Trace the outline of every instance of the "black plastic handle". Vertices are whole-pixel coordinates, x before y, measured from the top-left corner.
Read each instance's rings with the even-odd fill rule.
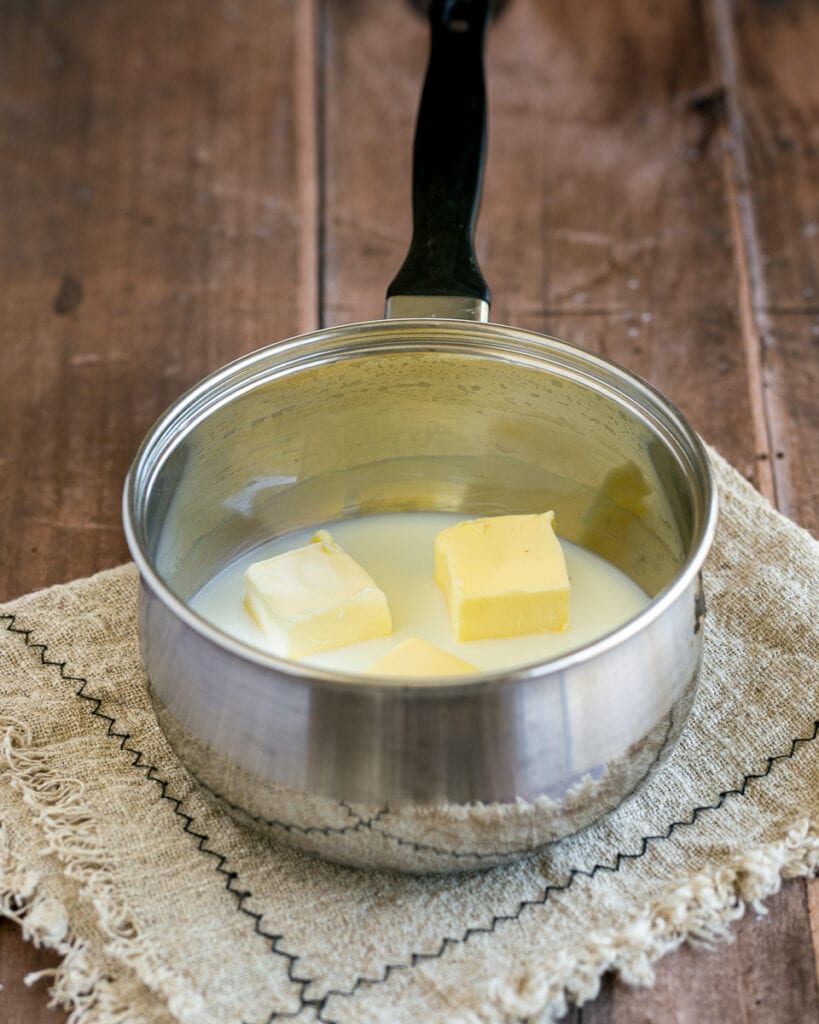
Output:
[[[489,16],[489,0],[433,0],[429,12],[431,31],[430,57],[416,125],[413,172],[413,236],[405,262],[387,290],[388,298],[399,295],[465,296],[489,301],[489,290],[478,265],[473,241],[481,190],[486,130],[486,104],[483,64],[483,43]]]

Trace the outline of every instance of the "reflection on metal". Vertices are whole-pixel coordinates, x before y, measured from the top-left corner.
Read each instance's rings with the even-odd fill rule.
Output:
[[[470,321],[487,322],[489,317],[489,302],[479,298],[439,295],[422,296],[418,295],[398,295],[387,298],[385,315],[388,319],[424,317],[446,319],[460,319]]]
[[[227,760],[180,724],[157,695],[152,693],[156,714],[170,743],[202,787],[223,808],[277,841],[284,841],[325,858],[350,865],[420,873],[483,869],[517,859],[579,830],[615,808],[650,776],[675,745],[694,690],[685,686],[683,695],[645,734],[638,737],[621,754],[572,777],[562,792],[526,800],[488,803],[387,806],[368,803],[343,802],[289,789]]]
[[[597,494],[581,519],[580,543],[624,571],[634,573],[631,553],[639,549],[645,556],[657,541],[654,534],[644,526],[649,509],[647,502],[653,491],[639,466],[631,459],[608,470],[601,483]],[[652,594],[651,582],[642,577],[640,583]]]
[[[140,637],[160,721],[181,757],[208,787],[253,817],[300,826],[273,832],[338,860],[406,870],[432,870],[484,866],[558,838],[614,807],[634,788],[645,765],[664,746],[669,714],[677,734],[693,696],[703,634],[690,628],[698,575],[713,534],[716,507],[707,459],[697,438],[665,399],[625,371],[563,342],[493,324],[420,319],[383,321],[332,329],[272,346],[224,368],[183,397],[155,426],[137,457],[125,490],[125,522],[130,546],[143,578]],[[276,534],[356,514],[429,508],[480,515],[547,510],[555,509],[560,534],[610,557],[655,598],[644,612],[616,632],[557,660],[469,683],[407,688],[308,668],[246,648],[191,612],[185,600],[232,558]],[[351,824],[346,804],[364,821],[378,812],[398,839],[360,838],[354,849],[330,831]],[[426,814],[432,814],[428,845],[476,857],[433,855],[409,837]]]

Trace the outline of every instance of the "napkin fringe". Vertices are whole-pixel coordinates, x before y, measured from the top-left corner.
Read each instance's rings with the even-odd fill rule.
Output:
[[[201,1018],[203,998],[179,981],[179,976],[161,965],[144,947],[133,912],[115,892],[112,875],[113,859],[100,840],[101,830],[92,810],[83,798],[84,784],[51,768],[47,749],[34,745],[30,728],[17,720],[0,715],[0,769],[8,771],[11,787],[18,792],[46,837],[46,852],[56,855],[63,864],[65,875],[79,883],[81,894],[92,902],[106,952],[135,973],[167,1006],[172,1018],[184,1024]],[[63,903],[43,892],[38,872],[25,867],[13,851],[7,831],[0,820],[0,915],[19,923],[27,939],[62,956],[60,966],[31,974],[24,980],[30,985],[45,976],[53,975],[50,1006],[60,1006],[69,1013],[67,1024],[144,1024],[142,1018],[137,1019],[121,994],[121,985],[108,978],[82,942],[69,934],[68,915]]]
[[[38,947],[52,950],[62,959],[58,966],[26,974],[23,982],[30,987],[45,978],[51,979],[48,1008],[60,1008],[69,1015],[66,1024],[138,1024],[127,1004],[123,1003],[120,986],[109,979],[85,944],[69,933],[67,912],[63,904],[45,892],[40,874],[25,866],[14,852],[11,839],[4,825],[0,821],[0,916],[15,922],[21,929],[23,938]]]
[[[514,976],[491,979],[485,986],[483,999],[476,1006],[449,1018],[448,1024],[519,1024],[523,1021],[555,1021],[567,1013],[571,1004],[580,1006],[598,996],[603,975],[609,971],[617,973],[628,985],[649,987],[654,983],[654,963],[686,942],[694,946],[711,948],[721,942],[732,941],[731,925],[742,917],[749,905],[760,915],[768,913],[763,902],[780,890],[783,879],[815,876],[819,870],[819,835],[808,817],[794,822],[781,839],[737,853],[727,864],[701,872],[667,890],[662,896],[618,928],[591,933],[574,955],[562,950],[540,962],[528,964]]]

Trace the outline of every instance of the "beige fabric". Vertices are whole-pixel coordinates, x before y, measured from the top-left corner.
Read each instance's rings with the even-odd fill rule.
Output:
[[[137,574],[131,565],[23,598],[0,609],[0,823],[0,912],[17,919],[30,937],[66,955],[54,981],[54,997],[73,1009],[73,1024],[295,1022],[511,1024],[521,1018],[546,1020],[595,995],[602,971],[617,968],[629,982],[651,983],[651,962],[686,939],[719,940],[748,903],[776,891],[782,877],[814,873],[819,865],[819,561],[816,541],[773,511],[735,472],[714,456],[722,501],[721,524],[705,577],[709,605],[703,679],[689,724],[668,763],[638,795],[605,821],[525,862],[470,875],[422,878],[367,873],[331,865],[292,848],[270,844],[214,807],[175,759],[154,720],[139,666],[134,613]]]

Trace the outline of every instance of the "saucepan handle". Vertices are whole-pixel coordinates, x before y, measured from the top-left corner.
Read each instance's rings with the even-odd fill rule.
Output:
[[[488,317],[490,292],[479,268],[474,248],[474,232],[480,198],[486,134],[486,103],[483,64],[483,45],[489,14],[489,0],[433,0],[430,6],[431,50],[416,126],[413,169],[413,234],[406,260],[387,290],[387,316],[452,316],[485,321]]]

